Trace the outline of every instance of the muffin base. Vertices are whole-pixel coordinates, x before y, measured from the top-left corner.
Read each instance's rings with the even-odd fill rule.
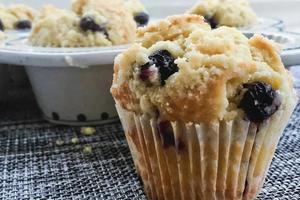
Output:
[[[158,125],[161,120],[145,115],[137,115],[131,112],[124,110],[120,105],[116,105],[120,117],[133,158],[137,170],[143,181],[145,191],[149,199],[156,200],[188,200],[192,199],[211,200],[220,200],[227,199],[234,200],[243,199],[247,200],[254,199],[258,194],[262,186],[281,134],[286,125],[293,110],[293,105],[284,111],[280,110],[275,113],[270,119],[261,124],[256,124],[244,119],[238,118],[231,121],[222,121],[198,124],[192,123],[185,123],[180,121],[168,122],[171,126],[173,136],[167,135],[162,131],[159,131]]]

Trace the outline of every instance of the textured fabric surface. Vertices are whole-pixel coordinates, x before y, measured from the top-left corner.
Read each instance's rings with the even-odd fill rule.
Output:
[[[82,136],[78,127],[59,126],[50,124],[44,121],[30,92],[11,91],[10,103],[0,105],[0,199],[59,199],[63,200],[72,199],[103,199],[107,200],[122,199],[146,199],[141,184],[135,171],[128,147],[121,126],[119,122],[96,127],[97,133],[91,136]],[[258,199],[279,199],[296,200],[300,199],[300,104],[294,114],[281,139],[274,158],[263,189]],[[73,137],[78,138],[78,143],[71,142]]]

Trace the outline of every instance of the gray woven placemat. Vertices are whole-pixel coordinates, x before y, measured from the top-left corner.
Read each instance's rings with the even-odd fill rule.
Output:
[[[136,174],[127,144],[120,123],[108,124],[96,127],[97,133],[89,137],[80,135],[79,128],[63,126],[52,125],[42,120],[40,113],[32,97],[32,92],[17,92],[11,96],[19,95],[19,98],[12,100],[8,104],[0,106],[0,199],[59,199],[63,200],[72,199],[146,199],[139,180]],[[296,200],[300,199],[300,104],[294,114],[282,137],[263,189],[258,199],[279,199]],[[80,139],[76,145],[71,142],[74,136]]]

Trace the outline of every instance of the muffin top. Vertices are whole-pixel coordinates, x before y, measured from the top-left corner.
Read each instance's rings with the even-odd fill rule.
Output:
[[[257,22],[257,16],[251,8],[247,0],[202,0],[197,3],[194,7],[189,10],[188,13],[201,15],[204,16],[207,21],[211,24],[212,28],[218,27],[223,25],[233,27],[242,27],[251,25]]]
[[[115,0],[111,1],[103,0],[74,0],[72,7],[73,11],[78,14],[82,18],[89,18],[93,19],[97,23],[102,24],[106,30],[108,35],[108,38],[114,45],[119,44],[125,44],[133,42],[135,38],[136,26],[131,14],[126,8],[124,2],[121,0]]]
[[[144,26],[148,24],[149,20],[149,16],[144,6],[140,1],[141,0],[124,0],[125,4],[125,7],[132,13],[133,17],[136,22],[138,26]]]
[[[30,44],[34,46],[61,47],[83,47],[104,46],[119,45],[133,42],[135,38],[136,25],[132,17],[131,13],[127,11],[122,1],[116,0],[108,2],[103,0],[75,0],[72,5],[72,11],[59,9],[52,6],[45,6],[42,10],[40,16],[35,20],[29,40]]]
[[[32,8],[28,6],[21,4],[16,4],[6,7],[7,6],[0,5],[0,19],[3,25],[3,30],[20,29],[30,29],[31,27],[31,23],[38,14],[38,12]]]
[[[99,31],[95,32],[89,31],[86,32],[81,30],[80,25],[80,17],[71,11],[59,9],[52,6],[45,6],[42,10],[40,16],[35,20],[32,31],[29,38],[29,43],[34,46],[53,47],[75,47],[98,46],[107,46],[112,44],[106,37],[103,31]]]
[[[155,116],[159,115],[162,119],[172,121],[178,120],[198,123],[219,120],[230,120],[239,115],[245,115],[252,121],[259,122],[266,119],[279,109],[284,109],[285,105],[296,100],[291,77],[282,64],[277,44],[257,34],[249,39],[240,32],[234,28],[226,27],[211,29],[202,16],[186,14],[178,16],[171,16],[166,19],[138,30],[139,43],[133,45],[115,59],[113,84],[111,90],[113,96],[118,104],[127,110],[140,114]]]

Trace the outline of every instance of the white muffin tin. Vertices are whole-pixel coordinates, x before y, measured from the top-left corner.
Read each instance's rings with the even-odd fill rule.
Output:
[[[25,66],[36,97],[39,105],[46,119],[52,122],[56,123],[72,125],[92,125],[116,120],[117,118],[114,102],[110,93],[110,87],[112,83],[113,69],[113,61],[116,55],[128,46],[103,47],[99,48],[48,48],[34,47],[27,45],[27,34],[13,34],[7,40],[0,51],[0,62],[15,65]]]
[[[47,67],[33,66],[27,66],[26,69],[28,74],[35,94],[39,104],[47,120],[57,123],[76,125],[89,125],[98,124],[103,121],[114,120],[117,116],[115,109],[114,102],[110,94],[109,90],[112,81],[113,67],[111,63],[107,65],[100,65],[83,68],[72,66],[63,66],[55,67],[51,66]]]

